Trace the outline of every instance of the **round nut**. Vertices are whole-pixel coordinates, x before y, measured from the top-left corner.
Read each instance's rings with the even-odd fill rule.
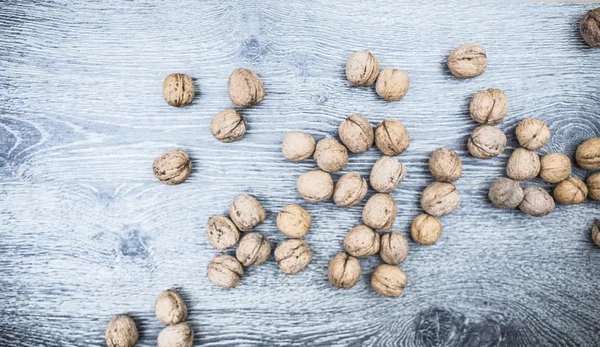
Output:
[[[517,181],[532,179],[536,177],[539,173],[541,168],[538,154],[534,151],[523,148],[518,148],[510,155],[506,168],[507,176]]]
[[[211,122],[210,126],[210,130],[214,138],[222,142],[229,143],[239,140],[243,137],[246,131],[247,122],[235,109],[227,109],[218,113]]]
[[[379,62],[369,51],[356,51],[348,59],[346,65],[346,76],[348,81],[355,86],[370,86],[375,82],[379,73]]]
[[[380,237],[377,232],[365,225],[358,225],[350,230],[345,236],[344,243],[345,250],[351,255],[357,257],[366,257],[374,255],[379,252],[380,246]]]
[[[254,232],[246,234],[241,240],[236,251],[236,258],[245,267],[257,266],[265,262],[268,258],[271,251],[271,247],[268,239],[261,234]]]
[[[207,271],[207,276],[210,281],[220,287],[225,288],[233,288],[238,285],[244,272],[242,264],[234,257],[229,255],[218,255],[208,264]]]
[[[367,151],[373,145],[374,139],[374,131],[370,123],[364,116],[357,114],[353,114],[344,119],[340,124],[338,130],[339,135],[342,142],[347,148],[350,151],[354,153],[361,153]]]
[[[233,247],[238,241],[240,236],[240,232],[234,223],[229,218],[222,216],[211,216],[206,225],[206,233],[209,241],[214,248],[218,250],[224,250]]]
[[[559,153],[551,153],[545,155],[540,158],[540,171],[539,175],[541,179],[547,182],[552,183],[558,183],[568,178],[572,171],[571,161],[566,155]]]
[[[595,244],[600,247],[600,219],[598,222],[597,220],[592,229],[592,239]]]
[[[588,195],[588,189],[583,181],[575,177],[570,177],[565,180],[559,183],[555,188],[553,194],[554,200],[559,204],[567,205],[576,204],[582,203]]]
[[[406,175],[406,168],[400,161],[393,157],[383,156],[375,162],[370,175],[370,182],[372,187],[377,191],[381,193],[390,193],[402,182]]]
[[[186,152],[180,149],[176,149],[167,152],[156,158],[153,164],[153,171],[156,178],[161,182],[170,185],[174,185],[182,183],[188,178],[191,171],[192,164]]]
[[[411,235],[414,241],[420,244],[425,245],[432,245],[436,243],[439,239],[441,235],[442,231],[442,224],[438,218],[427,214],[419,214],[413,221],[411,225]]]
[[[367,181],[357,173],[347,173],[340,177],[340,178],[336,184],[333,196],[333,200],[336,205],[342,207],[351,207],[357,205],[366,196],[368,189]]]
[[[289,133],[284,137],[282,145],[282,153],[285,158],[294,162],[298,162],[309,158],[313,155],[315,148],[315,141],[313,137],[307,133],[302,131],[294,131]]]
[[[168,326],[161,331],[158,336],[157,343],[158,347],[190,347],[193,345],[194,335],[193,331],[191,327],[188,323],[182,322],[175,325]]]
[[[583,168],[593,170],[600,169],[600,138],[592,138],[579,145],[576,152],[576,160],[579,166]]]
[[[474,130],[469,139],[467,144],[468,150],[472,156],[482,159],[487,159],[495,157],[503,153],[504,152],[507,141],[505,134],[498,128],[488,125],[483,125],[474,129]]]
[[[258,75],[250,70],[241,68],[233,71],[228,80],[228,86],[229,98],[234,106],[240,108],[245,108],[260,103],[264,98],[264,86]]]
[[[284,207],[278,215],[276,222],[278,229],[285,235],[292,238],[303,238],[309,231],[312,224],[312,219],[309,213],[304,208],[299,205],[291,204]]]
[[[175,74],[171,74],[166,77],[163,83],[163,88],[162,90],[165,101],[170,105],[176,107],[182,107],[191,104],[195,95],[195,87],[192,78],[185,74],[177,73]]]
[[[313,156],[316,163],[323,171],[331,173],[342,170],[348,162],[348,153],[346,147],[333,138],[324,138],[317,143]]]
[[[134,321],[128,315],[117,315],[111,319],[106,330],[105,336],[107,347],[133,347],[138,341],[138,331]]]
[[[523,190],[518,181],[507,178],[499,178],[490,185],[488,197],[492,202],[495,207],[502,208],[517,208],[523,200],[524,194]]]
[[[479,123],[494,125],[503,121],[507,114],[509,105],[508,100],[504,92],[498,89],[479,90],[475,93],[470,103],[470,115],[473,120]]]
[[[455,76],[461,78],[471,78],[479,76],[485,72],[487,64],[487,58],[485,49],[482,46],[473,44],[459,46],[451,52],[447,60],[447,65],[451,73]]]
[[[447,182],[453,182],[459,179],[462,175],[462,161],[456,152],[446,147],[441,147],[432,153],[429,159],[429,169],[436,181]]]
[[[187,317],[188,310],[186,304],[178,293],[173,290],[164,290],[158,297],[155,304],[155,310],[156,316],[161,323],[172,325],[184,321]]]
[[[582,37],[589,46],[597,48],[600,48],[600,8],[596,8],[587,12],[580,22],[580,32]]]
[[[401,122],[391,119],[386,119],[375,127],[375,144],[382,153],[388,156],[395,156],[400,154],[408,148],[410,143],[410,138],[407,130]]]
[[[393,265],[397,265],[403,262],[407,258],[408,254],[408,241],[401,232],[397,231],[392,231],[381,234],[381,238],[380,255],[382,259],[385,263]]]
[[[544,216],[550,213],[554,210],[555,206],[554,200],[550,194],[545,190],[539,187],[529,187],[524,189],[524,196],[523,200],[519,206],[521,211],[529,215],[537,217]]]
[[[252,195],[242,194],[235,197],[230,205],[229,210],[230,217],[240,231],[250,231],[264,221],[266,217],[265,211],[261,205]]]
[[[352,288],[358,281],[360,279],[361,269],[358,259],[345,253],[338,253],[330,262],[328,268],[328,279],[330,283],[336,287],[346,289]]]
[[[401,99],[406,95],[410,85],[410,80],[407,73],[399,69],[385,68],[380,73],[377,79],[376,86],[376,91],[379,96],[388,101],[397,101]]]
[[[431,215],[436,217],[449,214],[456,210],[460,204],[461,201],[459,193],[455,186],[451,183],[443,182],[433,182],[423,191],[421,199],[421,205],[424,211]]]
[[[396,202],[391,195],[383,193],[378,193],[369,198],[364,207],[362,215],[363,221],[364,224],[376,230],[386,230],[391,228],[396,218],[397,210],[397,206]]]
[[[407,274],[399,267],[395,265],[383,264],[377,267],[371,277],[372,288],[380,295],[388,297],[399,297],[402,293],[407,283]]]
[[[299,193],[304,199],[310,202],[319,202],[327,200],[332,196],[334,188],[333,181],[329,173],[319,170],[313,170],[300,175],[297,181],[296,186]]]
[[[551,135],[550,129],[548,127],[545,122],[534,118],[528,118],[521,121],[516,128],[516,134],[518,141],[521,146],[530,150],[536,150],[544,146],[549,142]]]
[[[589,193],[589,198],[595,200],[600,200],[600,172],[599,172],[592,175],[587,178],[586,183]]]
[[[274,255],[280,269],[286,274],[296,274],[308,266],[312,259],[312,252],[310,246],[305,241],[297,239],[290,239],[279,245],[275,250]]]

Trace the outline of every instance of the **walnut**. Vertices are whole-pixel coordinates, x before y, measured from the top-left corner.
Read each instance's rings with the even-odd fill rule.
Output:
[[[245,267],[257,266],[265,262],[269,257],[271,250],[270,242],[266,237],[261,234],[254,232],[245,235],[240,241],[237,249],[236,250],[236,258]]]
[[[385,68],[380,73],[377,79],[376,86],[376,91],[379,96],[388,101],[397,101],[401,99],[406,95],[410,85],[410,80],[408,74],[402,70],[389,68]]]
[[[209,241],[214,248],[218,250],[224,250],[233,247],[238,241],[240,236],[240,232],[234,223],[229,218],[222,216],[213,216],[208,219],[206,226],[206,233]]]
[[[340,177],[335,186],[335,189],[333,195],[333,200],[336,205],[342,207],[351,207],[357,205],[366,196],[368,189],[367,181],[357,173],[347,173]]]
[[[210,126],[210,130],[214,138],[222,142],[229,143],[239,140],[243,137],[246,131],[247,122],[235,109],[227,109],[218,113],[211,122]]]
[[[374,139],[374,132],[373,128],[369,122],[364,116],[357,114],[353,114],[344,119],[340,124],[338,130],[339,135],[342,142],[347,148],[349,150],[354,153],[361,153],[367,151],[373,145]]]
[[[324,138],[317,143],[313,157],[318,166],[324,171],[329,173],[342,170],[348,162],[348,153],[346,147],[333,138]]]
[[[437,217],[432,216],[428,214],[419,214],[413,221],[411,225],[411,235],[414,241],[420,244],[425,245],[432,245],[436,243],[439,239],[441,235],[442,231],[442,225],[440,221]]]
[[[440,216],[449,214],[456,210],[460,204],[461,201],[459,193],[455,186],[451,183],[443,182],[432,182],[423,192],[421,198],[421,206],[427,213],[433,216]]]
[[[473,120],[479,123],[494,125],[503,121],[507,114],[509,105],[508,100],[504,92],[498,89],[489,89],[485,90],[480,90],[475,93],[470,103],[470,114]]]
[[[275,250],[274,255],[280,269],[286,274],[296,274],[308,266],[312,259],[312,252],[310,246],[305,241],[297,239],[290,239],[279,245]]]
[[[600,220],[597,220],[592,229],[592,239],[595,244],[600,247]]]
[[[552,153],[544,155],[540,159],[540,171],[539,175],[541,179],[547,182],[552,183],[556,183],[560,182],[564,180],[571,174],[572,170],[571,163],[570,159],[566,155],[558,153]]]
[[[455,76],[461,78],[471,78],[479,76],[485,72],[487,64],[487,58],[485,50],[482,46],[473,44],[459,46],[451,52],[447,60],[447,65],[451,73]]]
[[[554,210],[555,206],[554,200],[550,194],[545,190],[539,187],[529,187],[524,189],[524,198],[519,207],[523,212],[529,215],[537,217],[544,216],[550,213]]]
[[[250,70],[241,68],[233,71],[228,80],[228,86],[229,98],[234,106],[240,108],[245,108],[260,103],[264,98],[264,86],[258,75]]]
[[[369,51],[356,51],[348,59],[346,65],[346,76],[348,81],[355,86],[371,86],[375,81],[379,73],[379,62]]]
[[[429,170],[437,181],[446,182],[453,182],[459,179],[462,175],[462,161],[456,152],[446,147],[441,147],[433,152],[430,156],[429,161]]]
[[[541,166],[538,154],[534,151],[523,148],[517,148],[511,155],[507,163],[506,171],[509,178],[520,181],[535,178],[539,174]]]
[[[597,48],[600,48],[600,8],[596,8],[587,12],[580,22],[580,32],[582,37],[589,46]]]
[[[576,152],[576,160],[579,166],[583,168],[593,170],[600,169],[600,138],[592,138],[579,145]]]
[[[235,257],[228,255],[218,255],[208,264],[207,271],[207,278],[213,283],[223,288],[233,288],[238,285],[244,272],[243,266]]]
[[[312,216],[302,207],[295,204],[291,204],[284,207],[278,214],[276,222],[278,229],[285,235],[292,238],[303,238],[309,231],[312,224]]]
[[[570,177],[565,180],[559,183],[554,189],[553,196],[555,201],[559,204],[567,205],[576,204],[582,203],[586,198],[588,194],[588,189],[583,181],[575,177]]]
[[[589,198],[595,200],[600,200],[600,172],[599,172],[592,175],[587,178],[586,183],[589,193]]]
[[[156,316],[161,323],[172,325],[184,321],[187,317],[188,310],[186,304],[178,293],[173,290],[164,290],[158,297],[155,304],[155,310]]]
[[[521,121],[516,128],[516,134],[518,141],[521,146],[530,150],[536,150],[544,146],[549,142],[551,135],[550,130],[544,121],[532,118],[528,118]]]
[[[388,156],[395,156],[400,154],[408,148],[410,143],[410,138],[407,130],[401,122],[391,119],[386,119],[375,128],[375,144],[381,152]]]
[[[402,181],[406,175],[406,168],[400,161],[393,157],[383,156],[375,162],[370,175],[370,184],[375,190],[381,193],[391,193]]]
[[[495,157],[503,153],[504,152],[507,141],[505,134],[499,129],[495,127],[487,125],[482,125],[476,128],[475,128],[469,139],[467,144],[468,150],[472,156],[482,159],[487,159]]]
[[[497,208],[517,208],[522,201],[524,196],[523,190],[518,181],[507,178],[499,178],[490,185],[488,197]]]
[[[264,221],[266,217],[265,211],[259,202],[252,195],[242,194],[235,197],[230,205],[229,210],[230,217],[240,231],[250,231]]]
[[[328,279],[330,283],[339,288],[348,289],[353,287],[358,281],[360,279],[361,269],[358,259],[345,253],[339,253],[329,262],[328,271]]]
[[[407,274],[399,267],[394,265],[382,264],[377,267],[373,273],[371,279],[371,283],[374,290],[380,295],[388,297],[399,297],[402,293],[407,283]]]
[[[190,347],[193,345],[194,335],[193,331],[191,327],[188,323],[183,322],[175,325],[168,326],[161,331],[158,336],[157,343],[158,347]]]
[[[327,200],[332,196],[334,188],[333,181],[329,173],[319,170],[313,170],[300,175],[297,181],[296,186],[299,193],[304,199],[310,202],[319,202]]]
[[[380,247],[380,237],[377,232],[365,225],[358,225],[350,230],[345,236],[344,243],[345,250],[351,255],[357,257],[366,257],[378,254]]]
[[[393,265],[397,265],[403,262],[407,258],[408,254],[408,241],[401,232],[397,231],[392,231],[381,234],[381,238],[380,255],[384,262]]]
[[[289,133],[284,137],[282,145],[282,152],[284,157],[289,160],[296,162],[304,160],[311,157],[313,155],[315,148],[315,141],[313,137],[307,133],[302,131],[294,131]]]
[[[364,224],[376,230],[386,230],[391,228],[396,218],[397,210],[397,203],[391,195],[382,193],[378,193],[369,198],[364,207],[362,215]]]
[[[163,84],[163,97],[168,104],[175,107],[182,107],[191,104],[195,95],[195,87],[192,78],[185,74],[177,73],[175,74],[171,74],[166,77]]]
[[[170,185],[174,185],[182,183],[188,178],[191,171],[192,164],[186,152],[180,149],[176,149],[167,152],[156,158],[153,164],[153,171],[156,178],[161,182]]]
[[[111,319],[106,330],[105,336],[107,347],[133,347],[138,341],[138,331],[134,321],[128,315],[117,315]]]

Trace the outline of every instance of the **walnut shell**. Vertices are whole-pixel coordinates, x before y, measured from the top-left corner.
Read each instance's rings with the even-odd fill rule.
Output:
[[[332,138],[325,138],[317,142],[313,157],[320,169],[330,173],[342,170],[348,162],[348,153],[346,147],[336,140]]]
[[[600,48],[600,8],[596,8],[587,12],[580,22],[580,32],[582,37],[589,46],[597,48]]]
[[[170,151],[169,151],[156,158],[153,164],[153,171],[156,178],[161,182],[170,185],[174,185],[182,183],[188,178],[191,171],[192,164],[186,152],[180,149],[175,149]]]
[[[536,150],[544,146],[549,142],[551,135],[550,130],[544,121],[533,118],[528,118],[521,121],[516,128],[516,134],[518,141],[521,146],[530,150]]]
[[[453,182],[459,179],[462,175],[462,161],[456,152],[446,147],[441,147],[436,150],[430,155],[429,162],[429,169],[436,181],[447,182]]]
[[[225,143],[230,143],[241,139],[246,132],[247,122],[235,109],[226,109],[219,112],[212,120],[210,126],[210,131],[215,139]]]
[[[376,230],[386,230],[391,228],[396,218],[397,210],[397,203],[391,195],[383,193],[378,193],[369,198],[364,207],[362,215],[364,224]]]
[[[269,240],[261,234],[254,232],[245,235],[240,241],[237,249],[236,250],[236,258],[245,267],[257,266],[265,262],[268,258],[271,252],[271,248]]]
[[[599,172],[592,175],[587,178],[586,183],[589,193],[589,198],[595,200],[600,200],[600,172]]]
[[[482,159],[487,159],[495,157],[503,153],[507,142],[507,139],[504,133],[498,128],[488,125],[483,125],[474,129],[474,130],[469,139],[467,144],[468,150],[472,156]]]
[[[305,241],[297,239],[291,239],[286,241],[285,241],[275,249],[274,255],[280,269],[286,274],[296,274],[308,266],[312,259],[312,251],[309,245]]]
[[[427,214],[419,214],[413,221],[411,225],[411,235],[414,241],[420,244],[425,245],[432,245],[436,243],[439,239],[441,235],[442,231],[442,224],[438,218]]]
[[[361,270],[360,264],[357,258],[351,256],[345,253],[339,253],[329,262],[328,269],[328,279],[330,283],[336,287],[346,289],[352,288],[357,283],[360,278]]]
[[[278,229],[285,235],[292,238],[303,238],[309,231],[312,224],[312,217],[301,205],[291,204],[284,207],[278,214],[276,222]]]
[[[421,205],[424,211],[431,215],[436,217],[449,214],[456,210],[460,204],[461,201],[459,193],[455,186],[451,183],[443,182],[432,182],[423,192],[421,198]]]
[[[213,216],[208,219],[206,226],[206,232],[208,240],[215,249],[220,250],[224,250],[232,247],[239,241],[240,233],[237,227],[229,218],[222,216]]]
[[[134,321],[128,315],[117,315],[112,318],[107,327],[105,335],[106,343],[108,347],[133,347],[138,341],[138,331]]]
[[[499,208],[517,208],[523,200],[524,194],[523,190],[519,182],[508,178],[499,178],[490,185],[488,196],[491,201],[492,201],[493,205]]]
[[[348,59],[346,65],[346,76],[348,81],[355,86],[370,86],[375,82],[379,73],[379,62],[369,51],[356,51]]]
[[[397,231],[393,231],[389,232],[384,232],[381,236],[380,256],[385,263],[393,265],[397,265],[403,262],[407,258],[408,254],[408,241],[401,232]]]
[[[375,162],[370,175],[370,184],[375,190],[381,193],[390,193],[402,182],[406,175],[406,168],[400,161],[393,157],[383,156]]]
[[[233,71],[229,77],[228,82],[228,86],[229,98],[234,106],[240,108],[245,108],[260,103],[264,98],[264,87],[262,82],[258,75],[250,70],[242,68]]]
[[[155,304],[155,310],[156,316],[161,323],[172,325],[184,321],[187,317],[188,310],[186,304],[178,293],[173,290],[164,290],[158,297]]]
[[[195,95],[195,87],[192,78],[185,74],[177,73],[175,74],[171,74],[166,77],[163,83],[163,88],[162,90],[165,101],[170,105],[176,107],[182,107],[191,104]]]
[[[336,205],[342,207],[351,207],[357,205],[366,196],[368,189],[367,181],[357,173],[347,173],[340,177],[340,178],[336,184],[333,196],[333,200]]]
[[[340,124],[338,130],[339,135],[342,142],[347,148],[350,151],[354,153],[361,153],[367,151],[373,145],[374,139],[374,132],[373,128],[369,122],[364,116],[357,114],[353,114],[344,119]]]
[[[485,90],[480,90],[475,93],[470,103],[470,115],[473,120],[479,123],[494,125],[503,121],[507,114],[509,105],[508,100],[504,92],[498,89],[489,89]]]
[[[208,264],[207,271],[207,278],[213,283],[223,288],[233,288],[238,285],[244,272],[243,266],[235,257],[228,255],[218,255]]]
[[[600,220],[597,220],[592,229],[592,239],[595,244],[600,247]]]
[[[402,70],[399,69],[385,68],[380,73],[377,79],[376,86],[376,91],[379,96],[388,101],[397,101],[403,98],[407,94],[410,84],[410,80],[408,74]]]
[[[407,274],[399,267],[394,265],[382,264],[377,267],[373,273],[371,279],[371,283],[374,290],[380,295],[388,297],[399,297],[402,293],[407,283]]]
[[[410,138],[407,130],[401,122],[391,119],[386,119],[375,127],[375,144],[381,152],[388,156],[395,156],[400,154],[408,148],[410,143]]]
[[[193,330],[189,324],[184,322],[182,322],[175,325],[167,326],[160,332],[158,336],[157,343],[158,347],[190,347],[193,345],[194,335]]]
[[[600,169],[600,138],[592,138],[579,145],[576,152],[576,160],[579,166],[583,168],[593,170]]]
[[[350,230],[346,235],[344,241],[344,249],[351,255],[357,257],[366,257],[378,254],[380,247],[380,237],[377,232],[365,225],[358,225]]]
[[[469,44],[458,47],[451,52],[447,60],[447,65],[451,73],[455,76],[461,78],[471,78],[479,76],[485,72],[487,64],[487,58],[485,49],[482,46],[473,44]]]
[[[242,194],[235,197],[230,205],[229,210],[230,217],[240,231],[250,231],[264,221],[266,217],[265,211],[259,202],[252,195]]]
[[[545,155],[540,158],[540,171],[539,175],[541,179],[547,182],[552,183],[558,183],[568,178],[572,171],[571,161],[566,155],[559,153],[551,153]]]
[[[507,176],[517,181],[532,179],[538,175],[540,171],[540,160],[538,154],[534,151],[523,148],[518,148],[510,155],[506,168]]]
[[[565,180],[559,183],[554,189],[553,196],[555,201],[559,204],[567,205],[576,204],[582,203],[586,198],[588,194],[588,189],[583,181],[575,177],[570,177]]]
[[[554,210],[555,206],[554,200],[550,194],[545,190],[539,187],[529,187],[524,189],[524,198],[519,207],[523,212],[529,215],[537,217],[544,216],[550,213]]]
[[[307,133],[302,131],[294,131],[289,133],[284,137],[282,145],[282,153],[285,158],[294,162],[298,162],[309,158],[313,155],[315,148],[316,143],[313,137]]]
[[[297,181],[296,186],[299,193],[304,199],[310,202],[319,202],[327,200],[332,196],[334,189],[333,181],[329,173],[319,170],[313,170],[300,175]]]

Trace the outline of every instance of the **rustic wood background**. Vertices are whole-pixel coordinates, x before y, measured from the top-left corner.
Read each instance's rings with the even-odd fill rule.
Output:
[[[533,218],[516,211],[495,210],[487,199],[488,184],[503,175],[507,157],[517,144],[513,128],[525,116],[545,119],[553,133],[552,141],[538,153],[561,152],[571,156],[584,139],[600,136],[600,50],[587,48],[578,33],[579,18],[598,4],[516,3],[448,1],[293,1],[262,0],[214,1],[0,1],[0,346],[103,346],[105,326],[112,315],[125,312],[135,318],[141,334],[139,346],[155,346],[161,325],[154,316],[154,300],[164,288],[179,288],[188,304],[197,346],[262,346],[285,345],[358,346],[600,346],[600,251],[589,239],[593,218],[600,218],[598,202],[587,201],[580,206],[560,206],[547,218]],[[362,260],[362,279],[352,290],[337,290],[327,282],[326,270],[329,259],[341,250],[345,232],[360,222],[362,205],[344,210],[330,203],[306,204],[294,190],[297,176],[316,167],[312,160],[297,164],[286,161],[279,152],[284,133],[301,128],[319,139],[336,135],[339,122],[350,113],[363,113],[375,124],[388,116],[405,122],[412,139],[410,148],[399,157],[408,169],[407,178],[393,194],[400,206],[394,228],[408,235],[410,222],[419,212],[419,194],[432,179],[426,167],[429,153],[442,145],[456,149],[464,161],[464,175],[457,185],[464,202],[455,213],[442,219],[444,232],[438,244],[427,248],[410,241],[409,259],[402,265],[410,279],[402,298],[381,298],[370,288],[370,274],[381,261],[377,256]],[[275,226],[276,213],[286,204],[302,203],[313,216],[314,226],[306,238],[315,254],[309,268],[296,276],[284,276],[272,258],[262,266],[247,270],[238,289],[225,291],[211,284],[205,276],[206,265],[218,252],[211,248],[203,230],[208,216],[226,213],[230,200],[240,192],[256,195],[268,212],[268,220],[256,230],[268,236],[274,247],[284,239]],[[504,89],[510,101],[509,117],[500,125],[510,142],[504,155],[487,161],[473,159],[466,150],[466,140],[476,125],[468,116],[468,103],[475,90],[494,87]],[[207,128],[213,115],[230,106],[226,86],[229,73],[240,66],[254,69],[264,81],[267,96],[259,106],[242,111],[249,121],[249,131],[242,141],[226,145],[213,139]],[[350,88],[344,77],[344,63],[352,50],[371,49],[383,67],[399,67],[409,73],[412,86],[404,100],[392,104],[379,99],[372,88]],[[485,46],[489,59],[487,73],[471,81],[452,78],[444,64],[447,54],[458,45],[474,42]],[[154,178],[150,167],[156,155],[179,146],[191,154],[194,169],[188,181],[179,186],[164,186]],[[160,91],[165,75],[180,71],[194,77],[198,92],[193,105],[179,110],[165,104]],[[381,153],[374,148],[362,155],[352,155],[344,172],[356,171],[366,176]],[[573,174],[583,179],[590,173],[576,167]],[[537,180],[527,184],[549,186]]]

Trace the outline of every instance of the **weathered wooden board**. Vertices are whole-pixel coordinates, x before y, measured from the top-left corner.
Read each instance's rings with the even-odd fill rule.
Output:
[[[494,209],[486,198],[489,183],[503,175],[507,157],[515,146],[514,127],[522,118],[533,116],[547,121],[553,133],[552,141],[538,153],[557,151],[572,156],[580,141],[600,134],[600,51],[587,48],[577,33],[577,22],[593,4],[395,1],[182,1],[0,1],[0,346],[102,346],[105,326],[112,315],[126,312],[135,318],[141,331],[140,346],[154,346],[161,326],[154,316],[154,299],[164,288],[179,288],[190,307],[190,321],[196,332],[195,345],[212,346],[253,345],[392,346],[600,346],[600,250],[592,244],[589,234],[594,218],[600,218],[599,202],[559,207],[551,216],[536,219],[517,212]],[[410,222],[420,211],[418,202],[422,189],[432,181],[427,169],[428,154],[441,145],[456,149],[464,161],[464,175],[457,185],[464,202],[456,213],[443,218],[444,233],[438,244],[427,248],[410,241],[409,258],[403,266],[410,280],[403,296],[397,299],[381,298],[371,290],[369,277],[380,258],[361,259],[363,274],[358,286],[348,291],[336,290],[326,280],[328,259],[341,250],[345,232],[360,222],[362,205],[345,210],[328,203],[305,204],[294,189],[299,174],[316,166],[312,160],[297,165],[282,159],[279,143],[286,132],[302,128],[318,138],[336,136],[337,125],[348,113],[364,113],[375,124],[388,116],[405,122],[412,139],[410,148],[398,158],[409,168],[407,178],[394,194],[400,207],[394,228],[408,234]],[[240,193],[255,194],[268,211],[268,220],[258,228],[277,246],[284,238],[275,228],[275,215],[287,203],[302,203],[314,217],[313,229],[307,237],[315,256],[308,269],[296,276],[284,276],[273,261],[247,271],[239,288],[227,291],[213,286],[204,275],[207,264],[216,255],[203,232],[208,216],[226,213],[231,198]],[[468,100],[477,89],[502,88],[510,99],[510,114],[501,125],[511,144],[504,155],[489,161],[475,160],[466,153],[466,140],[475,125],[468,116]],[[207,128],[213,115],[230,105],[226,89],[228,74],[238,66],[254,69],[264,81],[267,97],[259,106],[243,111],[249,122],[249,132],[240,143],[223,144],[213,139]],[[396,103],[383,102],[370,88],[350,88],[344,78],[346,56],[357,49],[371,49],[384,67],[400,67],[409,73],[412,87],[405,99]],[[485,46],[489,59],[487,73],[473,80],[457,80],[448,73],[443,61],[452,48],[471,41]],[[193,159],[193,174],[185,184],[173,187],[158,184],[150,169],[154,158],[174,146],[187,150]],[[176,71],[194,76],[199,92],[193,105],[180,110],[167,106],[161,95],[162,78]],[[345,172],[356,171],[366,176],[380,153],[375,148],[362,155],[352,155]],[[583,179],[590,173],[576,167],[574,174]],[[526,184],[550,187],[537,180]]]

